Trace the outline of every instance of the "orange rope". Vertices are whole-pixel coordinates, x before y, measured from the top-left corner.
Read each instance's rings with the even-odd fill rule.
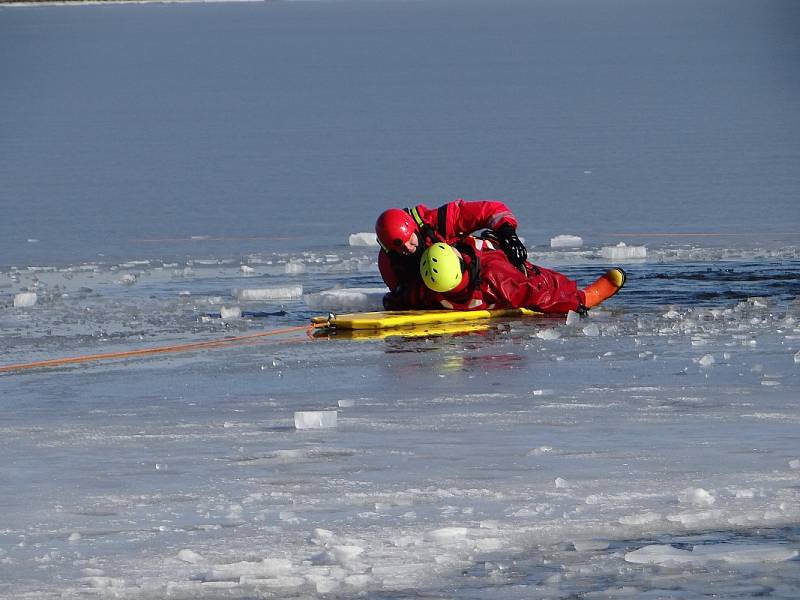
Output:
[[[68,357],[16,364],[0,366],[0,373],[14,371],[104,360],[115,359],[190,351],[200,349],[222,347],[254,339],[306,330],[309,326],[303,325],[252,334],[221,339],[187,343],[134,350]]]

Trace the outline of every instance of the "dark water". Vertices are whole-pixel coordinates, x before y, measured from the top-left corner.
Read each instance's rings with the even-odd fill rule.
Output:
[[[425,2],[321,2],[1,8],[0,21],[0,265],[68,264],[101,258],[209,256],[342,245],[350,232],[370,230],[376,214],[389,205],[438,204],[456,197],[505,199],[522,219],[521,233],[538,244],[558,233],[576,233],[598,243],[619,241],[621,233],[698,232],[735,234],[722,243],[746,246],[774,240],[797,245],[800,178],[799,4],[790,0],[639,2],[445,0]]]

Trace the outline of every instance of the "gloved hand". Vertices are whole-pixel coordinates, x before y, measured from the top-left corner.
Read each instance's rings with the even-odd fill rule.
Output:
[[[404,288],[402,286],[398,286],[394,291],[390,291],[383,296],[383,304],[384,310],[407,310],[409,307]]]
[[[398,306],[398,301],[396,295],[392,292],[387,292],[383,297],[382,301],[384,310],[396,310],[397,304]]]
[[[512,264],[517,267],[523,266],[527,258],[527,251],[524,245],[520,240],[512,226],[505,222],[496,232],[500,240],[502,249],[505,253]]]

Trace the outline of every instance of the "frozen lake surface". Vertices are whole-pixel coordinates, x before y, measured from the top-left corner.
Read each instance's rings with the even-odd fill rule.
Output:
[[[1,592],[8,597],[236,598],[337,596],[482,598],[619,597],[700,598],[711,589],[726,597],[795,598],[800,580],[799,428],[800,424],[800,264],[794,248],[752,249],[650,246],[647,260],[623,261],[631,279],[622,293],[575,325],[560,318],[499,322],[487,330],[463,335],[365,340],[310,338],[301,330],[221,348],[1,374],[4,530],[0,533]],[[371,307],[381,290],[372,249],[342,247],[325,252],[163,265],[145,260],[113,265],[4,270],[0,275],[4,364],[154,347],[276,330],[306,323],[313,313]],[[534,259],[587,282],[607,266],[597,247],[561,251],[540,247]],[[295,430],[294,411],[337,411],[336,428]],[[239,301],[244,289],[288,295],[285,299]],[[12,296],[34,289],[39,300],[33,307],[11,307]],[[222,320],[220,312],[234,308],[241,317]]]
[[[470,598],[485,600],[553,598],[797,598],[800,593],[800,90],[798,84],[800,4],[793,0],[640,0],[449,0],[372,2],[370,1],[0,7],[0,535],[0,597],[39,599]],[[559,318],[500,322],[460,335],[355,339],[307,336],[312,315],[376,308],[383,292],[370,232],[378,212],[390,206],[436,205],[458,197],[504,199],[514,211],[533,260],[588,284],[614,263],[624,266],[630,279],[622,293],[578,323]],[[78,360],[26,371],[4,367],[61,358]],[[125,359],[86,358],[127,352]]]

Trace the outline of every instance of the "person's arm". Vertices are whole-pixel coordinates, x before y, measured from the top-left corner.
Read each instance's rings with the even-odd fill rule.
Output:
[[[495,200],[486,200],[466,201],[459,199],[446,204],[447,232],[448,237],[462,237],[481,229],[490,229],[496,231],[506,223],[515,229],[518,221],[505,203]]]
[[[521,267],[527,259],[527,250],[516,233],[517,222],[516,218],[505,203],[495,200],[464,201],[460,199],[447,204],[448,235],[456,235],[460,236],[471,233],[479,229],[490,229],[494,231],[500,243],[502,249],[515,267]]]
[[[384,282],[390,290],[394,290],[399,285],[400,279],[398,274],[395,269],[391,259],[387,253],[383,250],[379,251],[378,263],[379,271]]]
[[[433,293],[425,287],[418,273],[418,269],[413,268],[416,263],[411,257],[407,257],[408,263],[401,262],[399,266],[393,263],[392,258],[385,252],[381,250],[378,261],[380,273],[389,290],[383,297],[384,310],[425,310],[439,307],[432,296]]]

